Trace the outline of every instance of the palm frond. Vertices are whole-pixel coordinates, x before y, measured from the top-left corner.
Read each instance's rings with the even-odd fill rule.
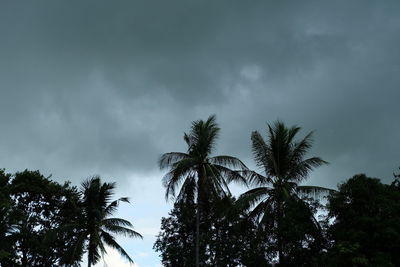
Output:
[[[175,197],[176,193],[175,193],[177,188],[179,187],[182,182],[183,181],[184,181],[189,177],[194,176],[192,175],[191,174],[192,170],[186,170],[186,172],[182,175],[174,175],[173,171],[168,172],[163,178],[163,183],[166,188],[165,198],[168,202],[169,197]]]
[[[291,143],[296,135],[301,129],[301,128],[297,126],[293,126],[288,130],[287,135],[287,142],[290,143]]]
[[[212,167],[216,170],[213,172],[219,173],[223,178],[222,180],[227,183],[226,185],[232,182],[237,182],[235,183],[241,184],[246,186],[248,185],[246,177],[242,176],[242,172],[240,171],[238,171],[232,170],[224,166],[213,164]]]
[[[134,238],[144,238],[139,233],[133,230],[126,227],[110,224],[105,224],[104,223],[103,228],[113,233],[129,237]]]
[[[267,226],[265,222],[268,217],[268,216],[273,210],[271,207],[271,202],[270,204],[269,198],[266,199],[260,202],[248,213],[247,217],[250,219],[254,220],[254,221],[259,223],[259,226],[263,227]]]
[[[288,173],[287,177],[289,180],[293,180],[299,182],[307,177],[310,172],[311,171],[315,168],[325,164],[329,163],[325,161],[318,157],[312,157],[292,165]]]
[[[308,151],[312,146],[312,141],[313,132],[311,132],[305,136],[302,140],[293,144],[292,153],[291,151],[290,159],[292,162],[295,161],[302,160],[302,159],[306,154]]]
[[[241,211],[247,211],[253,207],[259,202],[268,198],[271,189],[268,187],[258,187],[253,189],[252,189],[242,194],[235,203],[236,209],[240,210]]]
[[[99,233],[93,232],[95,233],[90,233],[89,242],[87,247],[88,255],[88,261],[92,264],[94,265],[95,264],[100,260],[101,256],[99,250],[102,252],[104,248],[105,247],[101,248],[101,243],[102,243],[99,235],[97,234]]]
[[[284,124],[284,123],[278,120],[272,126],[268,124],[269,135],[269,139],[266,151],[267,154],[266,163],[267,168],[266,173],[271,176],[282,177],[285,173],[288,166],[288,162],[287,157],[290,151],[290,146],[288,140],[288,130]]]
[[[100,186],[100,177],[98,176],[93,176],[88,178],[80,184],[82,185],[83,190],[88,190],[95,187],[99,188]]]
[[[171,169],[163,178],[163,183],[166,188],[167,188],[166,193],[166,198],[167,200],[170,195],[175,196],[175,189],[181,184],[184,179],[188,177],[193,172],[193,168],[197,165],[193,158],[187,158],[175,163]]]
[[[269,198],[258,205],[249,215],[249,217],[253,217],[257,216],[257,218],[259,221],[259,226],[265,229],[266,227],[272,228],[276,221],[276,218],[274,206],[275,203],[272,201],[272,197],[269,197]]]
[[[190,202],[194,202],[195,198],[196,191],[197,187],[194,175],[189,177],[187,177],[184,182],[176,199],[177,201]]]
[[[132,226],[131,222],[127,221],[127,220],[119,218],[105,218],[107,219],[103,219],[102,222],[103,225],[108,225],[123,226],[132,227]]]
[[[123,202],[130,203],[129,200],[129,198],[125,197],[123,197],[118,199],[114,201],[113,201],[105,208],[104,213],[108,215],[112,215],[116,211],[118,207],[120,202]]]
[[[230,156],[225,155],[222,155],[218,156],[212,157],[208,160],[212,164],[216,164],[221,165],[227,167],[237,168],[241,170],[248,170],[247,166],[240,160],[238,158]]]
[[[202,164],[199,171],[201,174],[198,175],[197,187],[199,199],[199,201],[203,202],[205,201],[206,202],[214,198],[219,198],[221,197],[219,193],[221,191],[217,187],[219,186],[215,184],[215,180],[216,178],[212,173],[205,164]]]
[[[99,194],[100,194],[99,198],[103,203],[102,207],[106,207],[107,205],[111,200],[114,194],[114,191],[116,187],[116,183],[114,182],[110,183],[103,183],[101,187],[100,186]]]
[[[127,253],[115,240],[113,236],[104,231],[102,231],[101,235],[102,241],[103,239],[105,243],[112,248],[117,250],[120,254],[122,256],[128,260],[129,262],[133,264],[134,262],[130,256]]]
[[[211,154],[215,146],[215,143],[218,137],[220,129],[217,124],[215,115],[209,117],[207,121],[199,120],[192,122],[192,125],[190,133],[183,136],[189,148],[188,150],[191,155],[195,154],[200,156],[200,157],[204,158]]]
[[[206,137],[206,141],[209,145],[209,148],[208,153],[210,154],[215,145],[216,139],[217,139],[219,135],[220,129],[217,123],[216,122],[216,117],[215,115],[211,115],[203,125],[203,137]]]
[[[206,180],[210,180],[213,188],[212,190],[213,190],[217,197],[224,197],[228,195],[231,195],[228,185],[225,179],[225,174],[222,170],[222,173],[220,168],[220,170],[214,165],[207,164],[206,166],[205,164],[207,178],[208,177],[210,177]]]
[[[246,179],[247,183],[247,184],[257,186],[264,186],[273,184],[273,179],[270,177],[265,176],[258,173],[254,171],[250,170],[246,170],[244,171],[240,171],[239,173]]]
[[[255,160],[258,167],[262,167],[263,169],[267,169],[267,164],[266,164],[268,156],[267,157],[267,152],[269,149],[263,138],[259,132],[255,131],[254,131],[251,136],[252,146],[253,155]]]
[[[169,152],[171,153],[166,153],[160,156],[159,161],[159,165],[160,169],[163,169],[171,167],[171,166],[179,161],[180,161],[189,157],[190,157],[188,154],[180,152]]]

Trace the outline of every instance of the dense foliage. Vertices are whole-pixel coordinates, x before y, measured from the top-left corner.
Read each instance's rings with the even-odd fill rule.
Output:
[[[215,202],[214,207],[207,217],[202,220],[200,236],[202,240],[201,257],[202,266],[269,266],[266,259],[268,257],[264,240],[266,235],[261,235],[257,226],[254,221],[245,219],[243,215],[232,212],[234,200],[230,196]],[[194,202],[189,202],[177,201],[168,218],[163,218],[161,224],[161,231],[154,246],[155,250],[161,253],[162,259],[163,266],[195,266],[195,260],[193,256],[195,251],[195,245],[194,241],[196,232],[195,229],[196,211]]]
[[[62,264],[64,255],[76,237],[72,230],[60,231],[57,230],[65,223],[73,220],[78,216],[76,202],[80,198],[75,187],[71,187],[68,183],[61,185],[43,176],[37,171],[24,171],[13,175],[2,173],[3,187],[2,198],[6,200],[5,210],[8,210],[8,215],[4,224],[5,230],[3,234],[8,245],[4,246],[8,250],[4,257],[1,258],[2,265],[41,266],[52,266]]]
[[[36,171],[28,171],[18,172],[14,175],[8,174],[1,170],[0,176],[0,266],[59,266],[63,265],[70,266],[79,266],[84,253],[92,251],[89,259],[89,263],[95,263],[97,258],[91,255],[100,256],[96,251],[98,247],[91,244],[91,240],[97,240],[94,233],[87,230],[96,226],[99,233],[103,235],[102,240],[106,239],[105,243],[120,250],[121,254],[129,258],[114,240],[114,237],[105,231],[137,237],[141,235],[123,226],[131,226],[130,222],[120,219],[106,219],[117,209],[119,200],[127,200],[122,199],[109,203],[114,184],[101,183],[99,177],[88,181],[97,182],[100,194],[89,193],[72,186],[68,182],[61,185]],[[102,219],[102,225],[95,221],[93,217]],[[87,204],[89,198],[92,205]],[[104,211],[105,204],[108,209]]]
[[[316,227],[316,222],[310,222],[311,211],[314,216],[318,202],[311,205],[299,200],[287,203],[286,214],[282,222],[285,263],[279,263],[279,266],[399,266],[400,236],[400,188],[395,182],[391,185],[382,184],[377,178],[369,178],[364,175],[357,175],[339,186],[339,190],[330,194],[327,207],[329,213],[326,220],[328,224],[321,223],[322,227]],[[270,266],[277,262],[276,243],[274,228],[258,226],[257,221],[251,220],[243,214],[234,213],[235,207],[230,198],[219,203],[215,202],[214,215],[209,218],[210,222],[201,236],[206,253],[202,255],[202,266]],[[174,207],[167,218],[162,218],[161,231],[154,246],[155,250],[159,252],[164,266],[194,266],[195,203],[185,203],[181,201],[175,203]]]
[[[330,196],[328,205],[330,217],[334,219],[333,224],[329,227],[328,234],[333,243],[330,253],[330,262],[332,266],[400,266],[400,190],[395,184],[391,185],[382,184],[379,179],[366,177],[365,175],[356,175],[343,184],[339,185],[339,190]]]

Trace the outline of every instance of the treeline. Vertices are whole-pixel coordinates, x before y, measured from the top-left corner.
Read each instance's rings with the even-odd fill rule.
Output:
[[[356,175],[338,186],[337,190],[317,186],[301,185],[313,169],[328,163],[321,158],[307,155],[312,145],[312,132],[299,139],[300,127],[289,127],[279,121],[267,126],[266,138],[256,130],[251,134],[252,150],[255,162],[260,172],[250,170],[240,159],[226,155],[213,156],[220,129],[214,115],[205,120],[193,121],[190,132],[183,134],[188,151],[164,153],[159,160],[159,167],[167,172],[162,180],[166,190],[166,198],[175,201],[168,217],[161,219],[161,230],[153,247],[159,253],[164,266],[317,266],[400,266],[400,175],[395,174],[393,183],[389,185],[381,183],[379,179]],[[112,247],[129,261],[134,262],[126,251],[115,241],[115,235],[142,238],[128,220],[112,217],[121,202],[129,202],[128,198],[113,199],[116,183],[103,183],[99,177],[88,178],[78,188],[68,182],[61,184],[43,176],[39,171],[24,171],[10,174],[0,169],[0,266],[80,266],[86,252],[88,266],[98,263],[105,251],[105,245]],[[236,198],[230,193],[229,185],[233,181],[246,187],[247,191]]]
[[[339,190],[328,197],[328,203],[326,209],[328,213],[323,220],[314,223],[320,225],[315,227],[309,220],[307,208],[314,212],[318,206],[313,203],[307,207],[288,204],[286,217],[282,231],[284,247],[282,255],[285,262],[279,266],[400,266],[400,187],[398,182],[390,185],[382,184],[379,179],[367,177],[362,174],[354,176],[339,186]],[[249,219],[246,213],[233,216],[224,212],[234,208],[235,198],[227,197],[214,203],[217,214],[213,212],[202,220],[201,235],[202,244],[201,251],[205,251],[201,256],[202,266],[271,266],[278,262],[276,238],[273,233],[274,229],[265,227],[263,222]],[[195,266],[195,203],[185,203],[178,200],[167,218],[162,218],[161,231],[153,248],[161,254],[163,266]]]
[[[379,179],[369,178],[362,174],[354,176],[334,190],[316,186],[300,186],[314,168],[328,163],[318,157],[305,157],[312,145],[312,132],[300,140],[296,140],[300,127],[287,127],[280,120],[268,126],[266,140],[257,130],[251,134],[253,156],[258,168],[264,172],[260,173],[248,169],[245,164],[238,159],[230,156],[211,156],[220,130],[213,115],[205,121],[201,120],[192,122],[191,131],[183,136],[187,146],[187,152],[173,152],[162,155],[159,162],[160,168],[168,170],[163,179],[166,190],[166,197],[175,200],[174,207],[167,218],[162,218],[161,229],[153,248],[159,252],[164,266],[345,266],[400,266],[400,190],[399,175],[395,175],[395,181],[390,185],[382,184]],[[236,199],[230,193],[228,185],[231,182],[238,182],[250,188]],[[320,220],[315,219],[321,211],[325,216]]]
[[[111,217],[118,207],[120,202],[128,202],[128,198],[112,199],[115,187],[115,183],[102,183],[100,177],[93,177],[84,181],[79,188],[68,183],[60,184],[43,175],[38,171],[26,171],[9,174],[0,169],[0,266],[6,267],[21,266],[40,266],[44,267],[59,266],[80,266],[84,253],[88,255],[88,267],[98,262],[105,251],[105,244],[116,249],[131,262],[133,261],[120,245],[115,240],[114,234],[120,234],[132,237],[141,237],[141,235],[133,230],[130,222],[120,218]]]

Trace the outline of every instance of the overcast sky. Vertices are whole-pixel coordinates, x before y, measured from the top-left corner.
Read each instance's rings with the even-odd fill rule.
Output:
[[[157,167],[157,159],[163,152],[184,151],[183,133],[189,130],[191,121],[215,114],[222,129],[216,153],[237,156],[250,166],[254,166],[251,154],[250,135],[253,130],[260,130],[265,136],[266,124],[281,119],[289,125],[297,124],[303,128],[302,135],[315,129],[315,142],[311,153],[330,162],[329,166],[320,168],[311,175],[309,183],[335,188],[338,183],[360,172],[390,182],[400,163],[400,125],[399,121],[400,77],[400,3],[396,1],[183,1],[70,1],[0,1],[0,167],[12,172],[25,169],[37,169],[59,181],[70,180],[76,185],[90,175],[99,174],[107,181],[117,181],[118,196],[130,196],[133,204],[121,208],[120,215],[132,219],[136,230],[144,234],[144,241],[120,239],[140,267],[155,267],[160,261],[152,249],[162,216],[166,215],[171,204],[165,202],[161,181],[162,174]],[[117,261],[119,257],[111,252],[110,261]]]

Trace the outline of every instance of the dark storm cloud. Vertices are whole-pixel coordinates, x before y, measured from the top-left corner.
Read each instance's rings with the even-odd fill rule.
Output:
[[[323,3],[319,1],[250,1],[36,1],[24,2],[8,1],[0,5],[0,91],[0,117],[2,125],[0,145],[0,160],[7,169],[38,168],[57,174],[74,178],[93,173],[145,172],[156,168],[157,156],[165,151],[186,149],[181,140],[183,132],[188,130],[190,121],[216,113],[222,129],[218,152],[238,155],[251,165],[250,136],[252,130],[264,131],[267,123],[279,118],[290,124],[299,124],[305,131],[316,130],[314,152],[332,163],[314,175],[322,177],[323,183],[331,186],[357,172],[364,172],[390,180],[390,174],[400,163],[398,106],[400,74],[400,21],[398,17],[400,6],[396,1],[339,1]]]

